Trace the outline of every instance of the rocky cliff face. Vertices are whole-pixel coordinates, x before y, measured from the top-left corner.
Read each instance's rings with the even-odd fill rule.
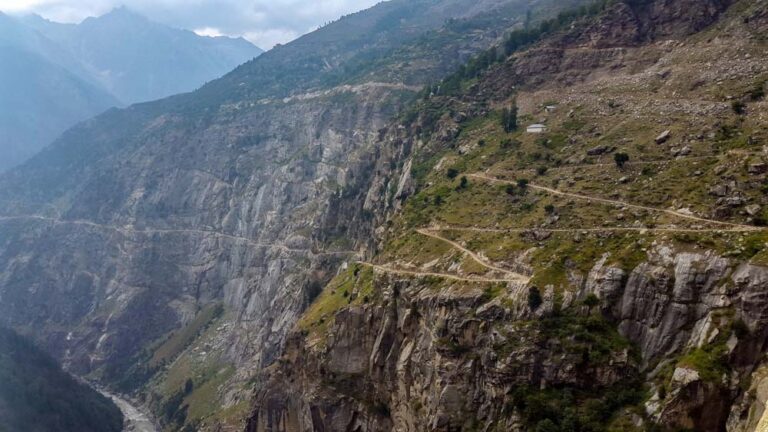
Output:
[[[438,91],[426,96],[412,120],[389,127],[378,144],[381,165],[400,160],[396,172],[375,178],[367,197],[377,222],[378,249],[368,260],[341,272],[298,322],[279,360],[259,378],[248,431],[648,430],[755,431],[765,426],[766,285],[765,232],[745,208],[712,213],[727,194],[761,209],[765,198],[749,185],[763,185],[766,178],[741,171],[765,159],[760,130],[746,124],[764,116],[765,104],[745,95],[752,118],[738,118],[734,127],[753,144],[735,149],[715,129],[735,122],[728,105],[765,76],[763,42],[752,43],[765,28],[765,2],[648,2],[617,2],[595,17],[586,19],[489,69],[459,92],[442,98]],[[546,122],[550,132],[541,138],[499,128],[500,107],[518,106],[518,122]],[[637,164],[616,171],[611,153],[629,151]],[[726,180],[738,185],[718,197],[708,189]],[[680,99],[677,107],[661,103],[668,93]],[[670,130],[664,139],[652,127],[658,122]],[[717,70],[729,75],[732,85],[717,82]],[[384,190],[391,191],[388,201],[380,202]],[[671,183],[687,186],[678,192]]]
[[[347,18],[265,55],[195,93],[111,112],[71,130],[35,160],[1,178],[3,213],[0,220],[0,314],[4,323],[30,331],[75,373],[88,374],[123,391],[137,391],[174,427],[216,428],[217,422],[238,423],[237,413],[221,413],[221,404],[236,411],[248,395],[243,387],[251,373],[278,358],[285,337],[308,304],[344,262],[373,247],[373,206],[362,205],[373,177],[394,169],[387,165],[376,173],[378,132],[392,120],[428,78],[440,76],[474,53],[495,43],[505,29],[520,25],[525,13],[517,1],[393,1]],[[406,60],[430,49],[451,51],[455,56],[410,65]],[[357,74],[359,63],[378,62],[390,68],[388,74]],[[173,401],[189,377],[195,388],[182,405]],[[550,14],[551,2],[543,2],[538,8]]]
[[[592,270],[562,316],[551,317],[552,296],[534,311],[526,305],[528,291],[523,286],[507,285],[499,296],[491,299],[481,286],[451,286],[438,292],[426,284],[403,277],[377,277],[374,290],[381,293],[375,304],[347,308],[337,313],[322,342],[305,333],[294,333],[280,362],[273,368],[269,383],[259,391],[256,399],[259,403],[249,426],[251,431],[301,431],[328,430],[402,431],[479,429],[484,430],[528,430],[524,418],[530,415],[518,389],[553,389],[619,396],[620,391],[637,385],[641,370],[647,373],[653,396],[644,404],[651,421],[667,427],[707,431],[722,430],[730,415],[737,424],[741,411],[730,412],[731,405],[738,397],[748,397],[739,386],[762,360],[766,337],[764,292],[768,270],[724,259],[711,254],[674,254],[668,246],[658,245],[629,275],[600,261]],[[677,354],[688,349],[707,349],[720,343],[733,370],[712,375],[682,366],[669,367]],[[606,323],[592,317],[592,339],[583,340],[576,330],[582,320],[589,320],[589,310],[576,299],[597,294]],[[618,325],[619,335],[601,327],[609,322]],[[622,337],[638,348],[636,352],[620,342]],[[642,417],[634,413],[629,419],[642,425]],[[734,322],[744,323],[744,329],[733,331]],[[666,388],[663,398],[658,395],[662,385]]]

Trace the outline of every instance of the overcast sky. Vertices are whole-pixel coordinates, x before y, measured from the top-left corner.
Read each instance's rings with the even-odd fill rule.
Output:
[[[161,23],[196,31],[200,34],[213,35],[243,36],[262,48],[269,49],[277,43],[285,43],[343,15],[370,7],[382,0],[0,0],[0,11],[17,14],[34,12],[56,22],[81,22],[85,17],[101,15],[116,7],[123,5]]]

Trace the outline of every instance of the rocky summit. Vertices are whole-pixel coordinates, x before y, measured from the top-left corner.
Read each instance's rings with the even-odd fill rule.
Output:
[[[768,219],[768,3],[764,0],[392,0],[339,20],[265,54],[195,92],[105,113],[70,130],[27,164],[0,176],[0,323],[29,335],[71,371],[141,404],[164,430],[275,432],[334,431],[760,431],[768,429],[765,350],[768,339]]]

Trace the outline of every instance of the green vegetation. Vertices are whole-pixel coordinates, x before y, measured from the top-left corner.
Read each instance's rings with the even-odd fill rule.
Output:
[[[222,304],[212,304],[207,306],[199,312],[193,321],[179,331],[175,332],[160,346],[155,350],[150,362],[150,366],[154,367],[171,361],[177,356],[209,325],[224,312],[224,308]]]
[[[629,155],[625,153],[620,152],[614,154],[614,160],[618,168],[623,169],[626,163],[630,161],[630,157]]]
[[[374,293],[374,275],[373,270],[370,266],[359,264],[353,264],[345,271],[332,280],[304,314],[298,324],[299,329],[308,331],[317,336],[322,336],[332,321],[336,312],[347,305],[354,304],[365,304],[372,300]]]
[[[528,299],[528,303],[529,307],[532,311],[536,311],[541,305],[543,301],[540,291],[536,286],[532,286],[529,288]]]
[[[628,381],[618,383],[608,388],[585,391],[574,387],[554,388],[540,391],[530,387],[518,387],[513,394],[512,407],[520,412],[525,422],[532,431],[561,432],[597,432],[608,431],[608,425],[614,417],[619,409],[629,405],[637,404],[642,398],[642,388],[638,381]]]
[[[509,56],[522,49],[529,46],[545,37],[568,27],[578,20],[586,17],[595,16],[604,10],[613,0],[598,0],[590,5],[561,12],[557,17],[541,22],[538,27],[529,27],[511,32],[500,47],[494,47],[476,56],[459,68],[457,72],[443,79],[440,86],[440,94],[447,95],[457,94],[465,88],[466,81],[476,79],[485,71],[493,65],[504,60]]]
[[[736,114],[741,115],[745,114],[746,112],[746,104],[742,101],[738,100],[734,100],[731,105],[732,109]]]
[[[62,370],[54,360],[27,340],[8,329],[0,328],[0,430],[12,432],[18,431],[31,432],[121,432],[123,425],[123,417],[118,408],[108,399],[84,384],[79,382]]]
[[[503,109],[501,115],[501,125],[505,132],[509,133],[517,130],[518,126],[518,108],[516,104],[511,107]]]
[[[610,385],[604,386],[591,379],[581,385],[559,385],[542,388],[532,385],[519,386],[514,389],[507,408],[520,414],[529,430],[536,431],[600,432],[609,430],[608,426],[616,416],[619,409],[637,404],[642,401],[644,392],[639,373],[635,367],[629,365],[623,369],[624,378]],[[628,349],[634,353],[634,349],[616,330],[611,323],[596,315],[585,316],[566,314],[552,316],[530,323],[546,346],[545,352],[554,357],[562,355],[576,362],[575,367],[584,373],[595,368],[610,367],[612,355]]]

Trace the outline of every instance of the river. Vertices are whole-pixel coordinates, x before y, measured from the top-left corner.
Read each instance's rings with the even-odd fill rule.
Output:
[[[140,409],[135,406],[128,400],[100,389],[99,392],[108,397],[116,404],[123,414],[125,419],[125,423],[124,432],[158,432],[159,430],[149,416]]]

